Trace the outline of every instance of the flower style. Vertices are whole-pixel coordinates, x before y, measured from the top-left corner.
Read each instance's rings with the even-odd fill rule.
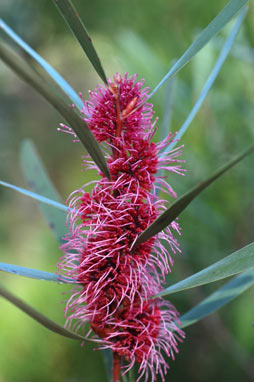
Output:
[[[111,176],[110,181],[100,172],[101,180],[93,182],[94,189],[88,194],[86,186],[72,193],[69,204],[70,233],[66,235],[62,249],[64,253],[58,264],[59,272],[80,284],[74,290],[66,306],[67,324],[79,331],[89,321],[91,330],[86,335],[100,343],[101,348],[110,348],[119,364],[115,370],[115,381],[119,381],[120,365],[121,359],[126,363],[122,366],[125,374],[136,362],[140,365],[138,381],[145,375],[145,381],[156,381],[156,374],[160,374],[163,381],[168,366],[163,357],[162,352],[173,359],[177,348],[177,342],[182,340],[184,333],[179,329],[178,312],[170,303],[160,298],[153,298],[160,290],[166,274],[170,272],[173,261],[170,253],[180,252],[178,243],[172,232],[180,233],[178,222],[174,222],[164,231],[133,249],[133,244],[141,232],[147,228],[166,207],[166,201],[160,200],[156,195],[156,190],[161,190],[176,198],[175,193],[163,178],[156,176],[158,170],[163,169],[183,175],[180,157],[182,147],[175,149],[165,156],[159,152],[174,139],[173,133],[157,145],[151,141],[156,129],[155,125],[152,121],[153,115],[152,104],[146,103],[149,89],[143,87],[144,81],[137,81],[137,75],[128,78],[126,73],[123,78],[117,73],[107,88],[100,86],[90,93],[90,100],[85,102],[82,111],[84,119],[97,140],[103,143]],[[83,164],[88,168],[97,168],[93,163],[85,159]],[[167,249],[162,243],[166,243]]]

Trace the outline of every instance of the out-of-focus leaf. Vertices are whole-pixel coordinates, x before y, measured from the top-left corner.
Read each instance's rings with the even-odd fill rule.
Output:
[[[164,108],[163,116],[162,117],[162,121],[161,125],[159,129],[160,135],[160,141],[164,140],[168,135],[170,131],[171,118],[172,114],[173,104],[173,96],[175,85],[175,81],[176,79],[177,78],[173,77],[169,80],[166,92]],[[158,178],[163,176],[164,170],[160,168],[157,174]],[[160,191],[159,187],[156,192],[157,197],[158,196],[160,192]]]
[[[112,351],[109,349],[102,349],[101,352],[105,366],[106,371],[107,379],[108,382],[112,382],[112,374],[113,360]]]
[[[220,280],[227,277],[240,273],[254,267],[254,243],[252,243],[239,250],[208,267],[197,273],[171,286],[158,293],[157,296],[164,296],[173,293],[188,289]]]
[[[183,124],[176,135],[173,142],[167,147],[163,151],[165,154],[172,150],[181,138],[188,128],[202,105],[206,96],[211,88],[232,46],[242,23],[246,15],[248,9],[246,6],[240,13],[231,32],[224,45],[221,51],[217,61],[214,66],[205,84],[197,101]]]
[[[254,54],[254,49],[240,42],[239,43],[235,43],[230,53],[231,56],[237,58],[237,59],[247,63],[248,64],[254,64],[254,57],[253,52]],[[220,51],[224,41],[224,37],[220,36],[216,36],[213,41],[212,44],[214,50]]]
[[[6,299],[20,309],[29,316],[35,320],[48,329],[58,334],[69,338],[83,341],[87,339],[77,334],[71,332],[60,325],[51,320],[18,298],[2,287],[0,285],[0,296],[1,296]]]
[[[136,380],[134,369],[135,368],[131,368],[129,372],[128,373],[128,380],[129,378],[128,382],[135,382]]]
[[[184,328],[193,324],[213,313],[228,303],[232,300],[237,297],[246,290],[254,285],[254,270],[250,268],[250,270],[241,274],[234,278],[209,296],[196,306],[184,314],[179,318],[181,322],[181,328]]]
[[[142,78],[146,79],[146,83],[149,88],[154,87],[158,82],[161,73],[165,70],[165,66],[152,48],[150,44],[142,38],[140,34],[135,33],[133,30],[128,29],[126,30],[118,31],[115,37],[118,44],[118,50],[121,52],[118,58],[124,67],[128,67],[130,73],[138,73]],[[162,93],[158,97],[161,102],[163,102]]]
[[[36,52],[24,41],[0,18],[0,29],[4,31],[17,45],[37,62],[48,74],[66,94],[79,110],[83,107],[83,103],[80,97],[61,75],[46,61]]]
[[[170,131],[170,126],[172,113],[173,103],[173,97],[175,81],[174,77],[169,80],[165,99],[164,112],[162,117],[162,121],[160,129],[161,133],[160,135],[161,139],[160,138],[161,141],[167,137]]]
[[[14,190],[17,191],[42,203],[48,204],[48,205],[56,208],[66,212],[68,211],[68,207],[67,207],[64,205],[55,201],[43,196],[35,193],[31,191],[18,187],[8,183],[0,180],[0,185],[2,185],[6,187]]]
[[[190,61],[194,55],[196,55],[208,42],[213,37],[229,22],[242,7],[246,4],[248,0],[231,0],[225,7],[200,34],[192,44],[185,52],[180,58],[173,66],[166,75],[155,88],[150,94],[148,99],[152,97],[157,91],[168,79],[172,77]]]
[[[133,244],[133,249],[137,247],[141,243],[147,240],[161,231],[169,225],[180,213],[184,211],[191,201],[194,199],[204,190],[211,184],[228,170],[239,162],[245,157],[250,154],[254,152],[254,146],[252,146],[245,151],[245,152],[238,156],[216,171],[216,173],[196,186],[186,193],[175,202],[163,213],[138,237],[134,245]]]
[[[51,199],[57,201],[55,202],[61,203],[61,200],[46,171],[40,159],[38,154],[32,141],[28,140],[23,140],[21,147],[20,161],[23,173],[28,182],[30,188],[34,190],[37,193],[42,194]],[[66,225],[66,213],[58,209],[54,209],[50,206],[46,205],[43,203],[39,203],[39,206],[50,227],[58,241],[61,243],[61,239],[68,231]]]
[[[58,9],[62,15],[65,21],[76,38],[80,44],[94,68],[98,74],[105,84],[107,84],[107,79],[103,68],[99,58],[94,47],[90,36],[89,36],[87,31],[77,11],[70,0],[53,0]]]
[[[4,263],[0,263],[0,271],[2,271],[17,275],[35,279],[47,281],[51,281],[61,283],[72,283],[71,281],[64,277],[56,274],[39,270],[24,267],[11,264]]]
[[[110,179],[110,174],[104,157],[96,140],[84,121],[80,117],[61,97],[56,89],[46,82],[44,78],[40,77],[26,61],[16,54],[11,49],[6,47],[4,44],[0,44],[0,58],[25,81],[41,94],[65,119],[73,130],[98,166],[105,175]]]

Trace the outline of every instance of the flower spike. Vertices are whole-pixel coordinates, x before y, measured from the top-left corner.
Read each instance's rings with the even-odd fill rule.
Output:
[[[65,244],[61,247],[65,255],[60,259],[58,267],[60,274],[80,284],[72,290],[72,295],[66,305],[67,327],[74,321],[73,328],[84,328],[86,322],[90,323],[92,337],[103,349],[108,348],[113,351],[114,367],[113,374],[114,382],[120,381],[120,372],[126,373],[136,361],[139,365],[139,373],[138,382],[144,375],[145,381],[155,381],[158,373],[163,380],[169,366],[162,355],[174,359],[174,354],[178,351],[177,343],[184,338],[178,319],[178,313],[172,304],[160,298],[150,298],[162,289],[162,285],[173,264],[172,255],[181,250],[173,232],[180,234],[179,224],[174,220],[167,230],[133,248],[133,245],[138,236],[166,209],[166,202],[158,198],[156,194],[157,186],[172,197],[176,197],[175,193],[163,178],[156,175],[159,169],[165,169],[172,173],[183,173],[180,160],[181,148],[174,150],[165,156],[160,155],[161,150],[174,139],[174,135],[170,135],[160,143],[156,144],[151,141],[156,128],[153,118],[152,105],[145,102],[148,97],[149,88],[143,88],[144,80],[137,80],[137,75],[129,77],[127,73],[122,77],[118,72],[112,81],[108,79],[109,87],[97,87],[84,104],[82,111],[86,123],[98,141],[103,143],[111,176],[110,180],[100,173],[101,179],[95,183],[93,190],[88,194],[85,186],[73,193],[69,202],[69,211],[70,231],[64,238]],[[83,164],[90,168],[95,168],[93,163],[85,159]]]

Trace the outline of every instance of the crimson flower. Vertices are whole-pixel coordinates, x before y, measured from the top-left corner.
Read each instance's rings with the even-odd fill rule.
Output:
[[[184,336],[178,320],[178,311],[166,300],[152,297],[161,290],[166,274],[170,272],[173,264],[172,254],[180,251],[179,245],[173,233],[180,234],[180,227],[175,220],[167,229],[133,249],[133,244],[141,232],[147,228],[166,207],[167,202],[157,197],[157,190],[162,190],[172,197],[176,197],[175,193],[163,177],[156,176],[159,169],[183,175],[180,157],[182,146],[173,150],[165,156],[160,154],[161,150],[174,140],[174,134],[170,134],[162,142],[155,144],[151,140],[156,130],[156,121],[152,122],[153,114],[152,105],[147,102],[149,88],[143,88],[144,80],[137,81],[137,75],[128,78],[126,73],[123,78],[117,73],[107,87],[100,86],[90,93],[90,101],[84,101],[82,112],[84,119],[97,140],[101,142],[105,151],[111,176],[110,181],[100,172],[101,179],[85,185],[71,195],[69,203],[69,221],[70,231],[64,238],[65,242],[61,249],[65,252],[58,265],[59,272],[79,285],[73,289],[65,310],[68,326],[72,326],[74,330],[85,330],[85,325],[88,321],[91,329],[86,333],[86,338],[91,338],[100,344],[100,348],[110,348],[114,355],[114,382],[120,381],[120,369],[125,373],[137,362],[139,366],[138,382],[144,375],[145,381],[155,381],[158,373],[163,380],[168,367],[163,354],[174,359],[174,354],[178,351],[177,344]],[[84,165],[88,168],[98,168],[91,162],[84,158]],[[94,187],[89,194],[85,188],[92,183]],[[72,132],[70,128],[63,125],[63,131]]]

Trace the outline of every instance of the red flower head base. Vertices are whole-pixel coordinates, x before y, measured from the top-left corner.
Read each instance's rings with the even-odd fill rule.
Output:
[[[163,142],[156,144],[151,142],[155,129],[152,119],[153,113],[151,104],[145,103],[148,96],[148,88],[141,89],[144,81],[135,82],[137,76],[129,77],[116,74],[113,82],[109,82],[109,88],[99,87],[90,94],[90,101],[84,101],[83,113],[85,120],[99,142],[103,142],[111,175],[110,181],[101,173],[101,180],[96,183],[90,194],[82,188],[74,193],[69,205],[70,233],[64,238],[67,242],[61,247],[65,254],[58,265],[61,273],[80,284],[80,287],[76,288],[66,306],[66,314],[69,325],[74,319],[76,331],[88,321],[91,328],[87,336],[93,332],[103,348],[110,348],[118,359],[126,359],[125,373],[131,368],[135,361],[140,364],[138,381],[145,374],[145,380],[155,381],[156,374],[160,374],[163,380],[168,366],[161,353],[173,358],[177,348],[177,342],[183,338],[183,333],[176,324],[178,313],[171,304],[159,298],[150,298],[160,291],[163,282],[173,263],[170,252],[180,251],[177,241],[173,236],[173,231],[180,233],[178,222],[173,222],[168,229],[143,243],[133,250],[133,243],[137,238],[156,218],[167,202],[157,199],[156,189],[162,189],[173,197],[177,196],[164,179],[155,175],[160,168],[173,172],[182,174],[180,162],[181,147],[172,151],[166,156],[160,156],[160,150],[173,141],[174,135],[169,135]],[[87,168],[96,168],[92,162],[84,161]],[[169,250],[163,246],[162,240],[166,243]]]

